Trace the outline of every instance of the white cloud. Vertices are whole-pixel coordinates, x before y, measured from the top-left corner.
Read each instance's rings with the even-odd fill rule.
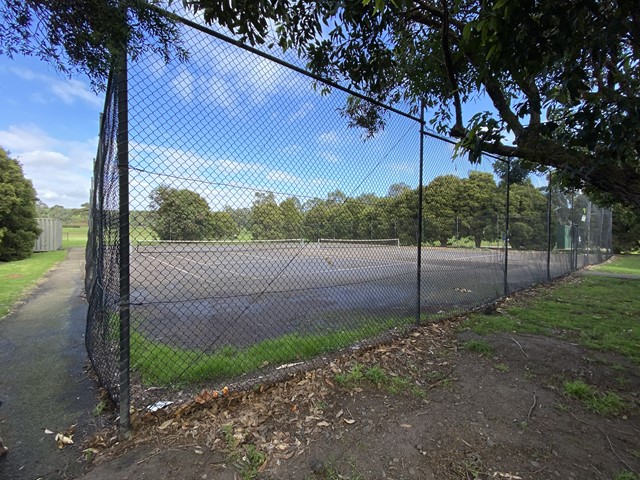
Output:
[[[314,105],[310,102],[304,102],[295,112],[289,116],[289,121],[292,122],[303,119],[309,115],[314,109]]]
[[[275,181],[294,184],[298,184],[302,182],[301,178],[297,176],[283,171],[274,170],[269,172],[266,176],[267,179],[271,181]]]
[[[215,78],[211,77],[205,83],[205,89],[200,96],[202,100],[214,103],[232,112],[234,106],[238,103],[239,98],[237,93],[234,89],[233,85],[231,85],[225,80],[221,78]]]
[[[74,103],[78,99],[98,108],[103,105],[103,100],[90,91],[84,83],[74,79],[64,81],[56,80],[50,84],[49,88],[52,93],[61,99],[64,103],[69,105]]]
[[[413,163],[405,162],[394,162],[389,165],[389,169],[394,172],[412,174],[418,174],[418,166],[417,162]]]
[[[260,172],[264,170],[264,166],[260,164],[253,164],[244,162],[240,162],[226,159],[215,160],[215,165],[222,171],[226,173],[253,172]]]
[[[318,140],[319,143],[331,144],[334,145],[338,143],[340,139],[339,140],[339,135],[334,131],[328,131],[330,132],[326,132],[319,135]]]
[[[56,143],[56,140],[48,136],[45,132],[35,125],[32,124],[24,126],[9,126],[7,130],[0,130],[0,145],[14,153],[19,152],[23,152],[29,150],[41,150],[49,148]]]
[[[51,206],[57,204],[67,207],[78,207],[89,200],[90,179],[93,168],[93,160],[97,146],[97,138],[88,139],[84,141],[66,140],[55,138],[37,126],[33,125],[19,126],[12,125],[5,130],[0,130],[0,144],[11,152],[11,157],[19,160],[22,165],[26,177],[32,180],[38,196],[41,200]]]
[[[93,107],[100,108],[103,104],[103,95],[99,96],[89,89],[85,83],[75,79],[62,79],[34,72],[25,68],[13,67],[8,70],[15,75],[27,81],[37,81],[43,83],[48,91],[68,105],[72,105],[78,100],[88,104]],[[42,103],[46,102],[45,97],[41,94],[34,94],[31,99],[38,103]]]
[[[182,70],[171,80],[171,84],[176,93],[186,100],[191,101],[193,96],[194,90],[194,77],[191,73],[186,70]]]
[[[280,152],[286,155],[294,155],[298,154],[303,151],[302,150],[302,146],[295,144],[291,145],[290,145],[283,147],[280,151]]]
[[[321,152],[319,155],[320,157],[330,163],[336,163],[340,162],[340,158],[336,155],[332,153],[328,152]]]

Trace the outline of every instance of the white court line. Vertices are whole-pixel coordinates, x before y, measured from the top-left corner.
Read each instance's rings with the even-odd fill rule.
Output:
[[[162,261],[155,257],[151,255],[149,255],[151,258],[157,261],[162,264],[166,265],[172,268],[181,272],[199,279],[204,281],[208,280],[204,278],[185,270],[181,269],[170,263]]]
[[[195,263],[202,266],[218,269],[236,275],[246,278],[250,278],[256,280],[261,280],[261,277],[255,277],[250,275],[246,275],[239,272],[215,265],[211,265],[207,263],[203,263],[178,255],[175,257],[181,258],[189,262]]]
[[[499,255],[499,253],[494,254],[476,255],[475,255],[463,257],[459,257],[447,258],[438,258],[438,260],[450,260],[448,259],[457,260],[464,260],[489,257],[494,257]]]

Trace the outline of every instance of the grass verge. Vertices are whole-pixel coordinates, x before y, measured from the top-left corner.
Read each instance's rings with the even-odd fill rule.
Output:
[[[472,315],[464,325],[479,334],[498,332],[528,333],[560,337],[596,350],[616,352],[625,356],[635,362],[640,364],[640,280],[619,279],[602,277],[584,277],[579,280],[562,284],[545,290],[534,300],[523,300],[500,308],[500,314],[488,315]]]
[[[133,331],[131,336],[132,368],[140,374],[144,383],[159,385],[174,385],[178,383],[190,383],[219,378],[235,377],[265,367],[308,359],[349,346],[360,340],[369,338],[395,327],[405,325],[414,319],[399,319],[370,324],[355,329],[303,335],[295,334],[284,335],[278,338],[268,339],[246,348],[226,347],[211,353],[195,349],[186,349],[169,346],[149,339],[139,332]]]
[[[622,274],[631,274],[640,275],[640,255],[637,254],[633,255],[618,255],[610,262],[592,267],[592,269],[598,271]]]
[[[66,250],[60,250],[49,252],[35,253],[30,258],[23,260],[4,263],[0,263],[0,317],[5,316],[29,288],[33,287],[42,276],[56,264],[63,260],[66,256]]]

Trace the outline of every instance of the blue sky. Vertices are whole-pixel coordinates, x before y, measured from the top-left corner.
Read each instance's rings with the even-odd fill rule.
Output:
[[[418,178],[418,127],[411,121],[392,115],[385,130],[371,140],[363,143],[360,131],[347,128],[346,121],[337,111],[344,103],[346,96],[338,91],[324,97],[315,91],[310,80],[258,57],[203,35],[191,33],[184,38],[192,54],[189,63],[164,65],[159,58],[145,57],[129,71],[131,79],[130,142],[132,173],[132,209],[148,209],[150,192],[160,184],[195,190],[215,209],[250,205],[256,192],[274,191],[279,201],[294,195],[302,201],[314,197],[324,198],[328,192],[339,189],[351,197],[366,193],[385,195],[390,184],[401,182],[416,187]],[[22,163],[26,176],[32,180],[41,200],[51,206],[78,207],[88,200],[93,164],[97,143],[99,114],[102,110],[104,96],[91,91],[86,77],[65,78],[46,63],[33,58],[16,57],[12,60],[0,56],[0,144]],[[473,168],[462,159],[451,162],[449,145],[427,141],[425,182],[437,175],[452,173],[464,176]],[[478,169],[490,170],[488,163]]]
[[[57,204],[67,207],[77,207],[88,201],[93,159],[96,151],[99,113],[102,109],[103,96],[91,92],[87,78],[77,77],[69,79],[59,74],[49,65],[34,58],[18,57],[12,60],[2,56],[0,60],[0,145],[11,152],[11,156],[21,162],[26,177],[32,180],[40,199],[50,206]]]

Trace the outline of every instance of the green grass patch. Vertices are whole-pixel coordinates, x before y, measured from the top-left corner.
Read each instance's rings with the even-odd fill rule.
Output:
[[[465,342],[462,346],[463,349],[483,355],[491,355],[493,352],[493,347],[487,343],[481,340],[472,340]]]
[[[74,247],[86,247],[87,240],[88,234],[88,226],[77,227],[73,227],[65,226],[62,230],[62,248],[66,249]]]
[[[591,268],[598,271],[623,274],[633,274],[640,275],[640,255],[636,254],[637,255],[618,255],[610,262],[600,265]]]
[[[385,390],[392,394],[396,394],[409,393],[418,397],[424,397],[426,392],[406,377],[390,374],[382,368],[378,366],[365,367],[361,364],[356,363],[346,372],[335,375],[335,382],[345,388],[354,388],[366,384],[370,384],[377,388]]]
[[[632,472],[628,471],[622,471],[624,472],[619,472],[614,478],[614,480],[640,480],[640,476]]]
[[[38,280],[55,265],[63,260],[66,256],[67,252],[63,249],[58,251],[35,253],[29,258],[24,260],[0,263],[0,317],[5,316],[11,309],[16,302],[24,295],[27,290],[36,285]]]
[[[395,320],[366,325],[356,329],[304,335],[290,334],[272,339],[268,339],[246,348],[225,347],[217,351],[210,353],[195,349],[185,349],[169,346],[149,339],[134,330],[131,335],[131,360],[132,368],[142,375],[143,382],[156,385],[174,385],[178,383],[190,383],[219,378],[230,378],[262,368],[312,358],[324,353],[335,351],[403,324],[409,323],[413,319]]]
[[[640,364],[640,280],[619,279],[602,277],[586,277],[577,282],[567,283],[542,291],[537,299],[522,301],[502,308],[503,315],[472,315],[464,326],[479,334],[499,332],[528,333],[555,336],[579,343],[583,346],[597,350],[615,352],[623,355],[635,362]]]
[[[596,413],[609,416],[619,415],[626,411],[628,407],[626,403],[616,394],[612,392],[600,393],[593,387],[580,380],[564,382],[563,387],[564,393],[568,396],[575,398],[583,402],[588,409]]]

